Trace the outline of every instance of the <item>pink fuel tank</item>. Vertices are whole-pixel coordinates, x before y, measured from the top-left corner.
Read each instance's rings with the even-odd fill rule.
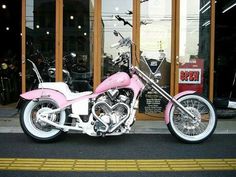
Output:
[[[118,88],[128,86],[130,83],[130,78],[128,74],[124,72],[119,72],[117,73],[116,73],[112,75],[106,79],[96,88],[95,93],[100,93],[108,90],[114,88]]]

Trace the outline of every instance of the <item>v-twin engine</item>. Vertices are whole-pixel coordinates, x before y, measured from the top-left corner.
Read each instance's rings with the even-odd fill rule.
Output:
[[[130,90],[120,90],[114,89],[116,90],[109,90],[105,93],[99,96],[96,101],[92,108],[92,112],[96,120],[95,127],[95,131],[99,134],[103,135],[108,134],[120,134],[125,133],[128,127],[124,124],[128,119],[130,117],[131,109],[130,111],[130,106],[132,99],[132,94]]]

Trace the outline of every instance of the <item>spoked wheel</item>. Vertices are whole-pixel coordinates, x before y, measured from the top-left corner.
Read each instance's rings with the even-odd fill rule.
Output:
[[[32,101],[27,102],[21,111],[20,116],[20,120],[21,126],[23,130],[27,135],[35,140],[40,141],[45,141],[43,142],[55,140],[57,138],[63,133],[62,130],[57,129],[54,127],[44,122],[38,118],[41,113],[45,111],[49,111],[58,108],[58,106],[54,101],[46,99],[42,99],[44,100]],[[51,114],[48,118],[49,120],[59,124],[61,125],[65,124],[66,120],[66,116],[65,111],[55,114]]]
[[[168,126],[169,129],[172,134],[173,135],[182,141],[189,143],[198,143],[203,141],[210,137],[214,131],[216,127],[217,122],[215,110],[210,102],[204,98],[198,95],[194,95],[190,94],[191,95],[185,95],[179,98],[178,99],[179,102],[190,112],[195,116],[195,118],[191,118],[188,114],[182,111],[177,105],[173,105],[170,111],[169,117],[170,119]]]

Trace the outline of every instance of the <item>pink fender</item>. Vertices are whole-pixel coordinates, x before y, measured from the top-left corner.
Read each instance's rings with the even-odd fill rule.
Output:
[[[165,115],[165,123],[168,124],[169,122],[169,116],[170,110],[173,104],[172,101],[169,101],[169,102],[166,107],[164,115]],[[196,92],[195,91],[187,90],[189,91],[185,91],[181,92],[174,96],[175,99],[177,99],[183,96],[188,94],[192,94]]]
[[[33,90],[22,94],[19,96],[27,100],[31,100],[39,98],[48,98],[53,100],[56,101],[59,107],[62,108],[68,103],[65,96],[61,93],[54,90],[48,89],[35,89],[37,90]]]

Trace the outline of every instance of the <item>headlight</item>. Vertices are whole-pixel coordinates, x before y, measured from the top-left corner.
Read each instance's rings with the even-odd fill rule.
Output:
[[[6,63],[2,63],[1,66],[1,68],[5,70],[6,68],[7,70],[8,66]]]

